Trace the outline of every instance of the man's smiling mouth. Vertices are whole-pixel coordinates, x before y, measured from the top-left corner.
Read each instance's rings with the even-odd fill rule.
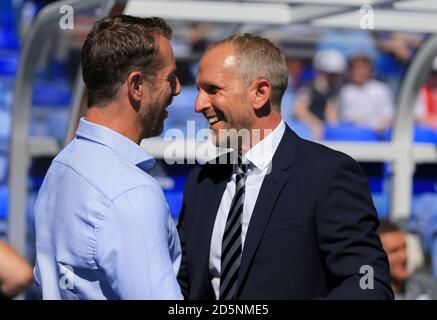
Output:
[[[220,121],[222,119],[218,119],[220,118],[216,116],[214,117],[210,117],[207,119],[209,123],[211,126]]]
[[[225,121],[225,118],[223,114],[217,112],[213,114],[206,114],[205,117],[207,120],[210,126],[212,126],[217,123],[221,121]]]

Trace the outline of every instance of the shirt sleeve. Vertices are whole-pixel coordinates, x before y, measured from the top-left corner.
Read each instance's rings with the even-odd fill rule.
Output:
[[[169,247],[171,240],[168,221],[169,217],[168,209],[163,194],[151,187],[145,186],[139,186],[124,193],[115,199],[105,215],[97,237],[96,246],[96,260],[98,265],[104,272],[111,287],[120,299],[183,299],[182,295],[176,279],[175,269],[172,260]],[[174,263],[180,263],[180,258]]]

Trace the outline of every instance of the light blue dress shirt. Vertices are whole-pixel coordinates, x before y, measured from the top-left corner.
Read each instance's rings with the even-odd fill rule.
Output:
[[[34,272],[44,299],[183,299],[176,277],[180,265],[181,251],[178,235],[160,186],[147,172],[155,163],[153,156],[129,139],[108,128],[89,122],[82,118],[74,140],[54,159],[41,187],[35,207],[36,241],[37,258]]]

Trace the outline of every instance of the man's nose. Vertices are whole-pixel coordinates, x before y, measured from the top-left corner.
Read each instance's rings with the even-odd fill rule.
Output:
[[[200,90],[196,98],[195,105],[195,111],[199,113],[201,113],[210,108],[211,106],[211,102],[207,94]]]

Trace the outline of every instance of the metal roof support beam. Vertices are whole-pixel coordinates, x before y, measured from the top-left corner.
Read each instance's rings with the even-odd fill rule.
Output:
[[[433,11],[437,11],[437,1],[433,0],[409,0],[407,1],[405,0],[398,3],[395,3],[394,6],[395,9],[403,10],[422,11],[426,12]]]
[[[374,30],[381,31],[417,32],[420,33],[437,33],[437,13],[427,12],[415,12],[380,9],[376,7],[374,10]],[[349,12],[318,19],[314,19],[311,23],[314,27],[327,28],[360,29],[361,14],[359,10],[354,10]]]
[[[310,5],[291,6],[285,3],[259,3],[224,1],[209,1],[167,0],[163,1],[155,0],[144,1],[138,0],[132,0],[128,2],[124,12],[125,14],[141,16],[159,16],[169,20],[180,21],[202,21],[232,23],[279,24],[288,24],[300,22],[306,22],[315,18],[335,14],[339,12],[344,12],[345,7]]]
[[[373,6],[385,4],[389,4],[394,2],[397,0],[271,0],[270,3],[285,3],[292,4],[311,5],[315,5],[322,6],[320,5],[333,6],[341,6],[356,7],[360,7],[364,5],[371,5]],[[257,2],[266,2],[266,0],[250,0]]]
[[[398,106],[397,117],[395,120],[392,142],[395,145],[402,151],[394,162],[393,169],[391,204],[391,218],[395,220],[408,217],[411,210],[412,185],[415,163],[413,156],[413,147],[414,107],[417,94],[421,86],[425,81],[430,69],[433,60],[437,53],[437,35],[432,35],[421,47],[414,57],[412,62],[401,85],[400,93],[398,101]]]

